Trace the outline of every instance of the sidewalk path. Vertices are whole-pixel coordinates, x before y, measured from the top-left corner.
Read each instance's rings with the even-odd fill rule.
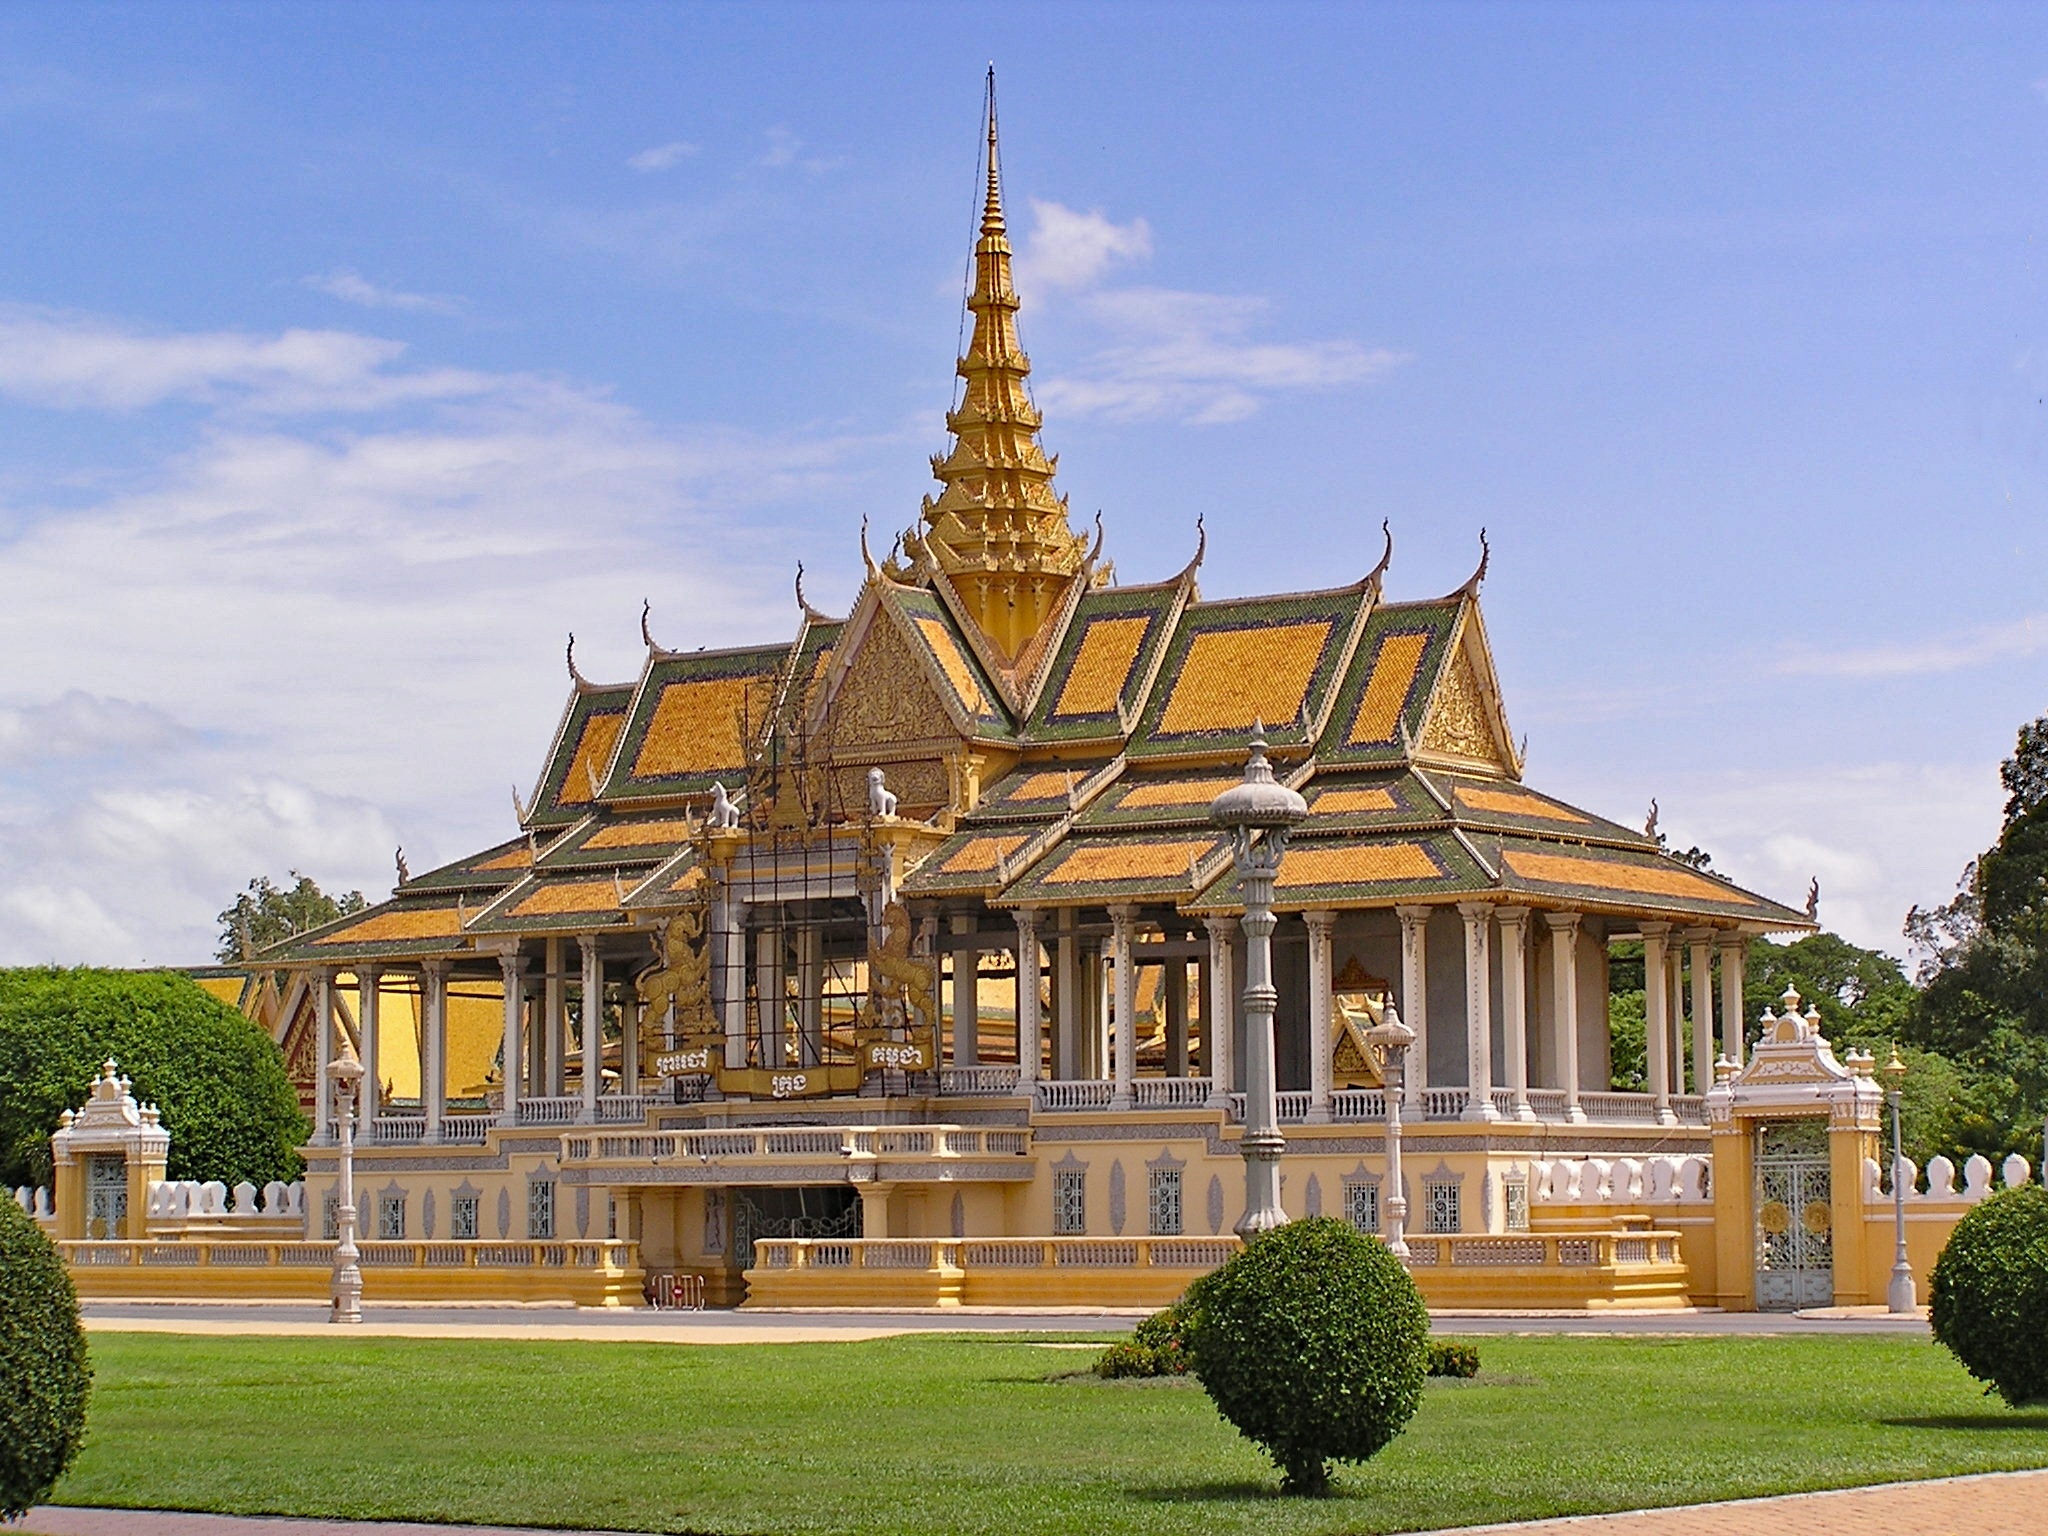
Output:
[[[328,1323],[323,1304],[133,1301],[87,1301],[80,1310],[92,1331],[324,1337],[380,1337],[627,1341],[690,1344],[847,1342],[923,1332],[1123,1332],[1148,1310],[1101,1308],[992,1309],[974,1308],[867,1311],[814,1310],[665,1312],[642,1308],[578,1308],[567,1306],[380,1304],[364,1307],[365,1323],[344,1329]],[[1437,1330],[1447,1334],[1713,1335],[1807,1333],[1905,1333],[1926,1336],[1925,1316],[1893,1317],[1874,1307],[1803,1314],[1726,1313],[1711,1311],[1645,1313],[1439,1312],[1432,1316]]]
[[[2048,1471],[2023,1471],[1644,1511],[1464,1528],[1455,1536],[1759,1536],[1933,1536],[2038,1536],[2048,1525]],[[44,1507],[32,1510],[18,1529],[24,1536],[539,1536],[530,1528],[302,1519]],[[549,1536],[618,1536],[622,1533],[555,1531]]]

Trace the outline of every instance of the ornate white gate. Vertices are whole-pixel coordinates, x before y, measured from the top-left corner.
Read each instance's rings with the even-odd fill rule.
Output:
[[[1833,1221],[1826,1119],[1815,1117],[1761,1123],[1756,1131],[1755,1172],[1756,1304],[1760,1311],[1788,1311],[1832,1304],[1834,1293],[1832,1239]]]
[[[88,1193],[86,1232],[88,1238],[117,1239],[126,1235],[128,1190],[125,1157],[119,1153],[92,1153],[87,1157]]]

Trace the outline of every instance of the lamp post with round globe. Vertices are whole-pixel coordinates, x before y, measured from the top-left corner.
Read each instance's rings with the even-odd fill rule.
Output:
[[[340,1133],[337,1185],[337,1242],[331,1286],[330,1322],[358,1324],[362,1321],[361,1305],[362,1281],[356,1237],[356,1212],[353,1183],[353,1123],[357,1087],[364,1075],[364,1069],[354,1058],[342,1057],[328,1065],[329,1090],[335,1097],[334,1109]]]
[[[1895,1227],[1895,1259],[1888,1290],[1888,1311],[1895,1314],[1910,1314],[1917,1310],[1916,1285],[1907,1250],[1904,1204],[1902,1125],[1902,1088],[1908,1069],[1894,1045],[1889,1062],[1882,1068],[1892,1123],[1892,1173]]]
[[[1410,1255],[1405,1240],[1406,1205],[1401,1162],[1401,1099],[1405,1084],[1405,1056],[1416,1039],[1416,1032],[1401,1020],[1396,1003],[1389,997],[1382,1022],[1367,1029],[1365,1038],[1380,1067],[1386,1115],[1387,1194],[1383,1203],[1385,1243],[1392,1253],[1404,1260]]]
[[[1290,829],[1308,815],[1303,796],[1277,781],[1267,757],[1262,722],[1255,730],[1243,782],[1223,792],[1210,805],[1210,820],[1230,834],[1244,908],[1241,924],[1247,940],[1246,983],[1244,989],[1245,1123],[1239,1146],[1246,1165],[1246,1209],[1235,1230],[1247,1240],[1287,1223],[1279,1192],[1279,1160],[1286,1144],[1279,1130],[1274,1032],[1277,993],[1272,980],[1271,939],[1276,923],[1272,908],[1275,883]]]

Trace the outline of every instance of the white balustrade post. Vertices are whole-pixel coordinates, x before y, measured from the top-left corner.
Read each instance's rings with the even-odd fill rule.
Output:
[[[1333,1040],[1333,957],[1332,940],[1336,918],[1332,911],[1311,911],[1302,913],[1308,936],[1309,1002],[1308,1017],[1310,1080],[1310,1103],[1306,1118],[1309,1123],[1330,1123]]]
[[[1135,936],[1135,909],[1127,904],[1111,907],[1115,968],[1115,1032],[1114,1086],[1110,1106],[1111,1110],[1129,1110],[1134,1104],[1136,1013],[1136,969],[1132,959]]]
[[[332,1091],[329,1070],[335,1059],[334,1044],[335,1019],[334,994],[335,971],[323,967],[314,972],[316,1048],[316,1082],[323,1086],[316,1096],[314,1140],[325,1144],[333,1138]]]
[[[1490,941],[1493,909],[1488,903],[1460,903],[1458,909],[1464,923],[1464,945],[1467,1051],[1467,1102],[1462,1119],[1489,1122],[1501,1118],[1492,1102]]]
[[[1549,912],[1544,915],[1552,943],[1554,1059],[1558,1064],[1565,1096],[1566,1121],[1582,1124],[1587,1118],[1580,1102],[1578,937],[1581,921],[1580,914]]]
[[[1041,953],[1037,932],[1037,912],[1021,908],[1013,914],[1017,932],[1016,963],[1016,988],[1017,1054],[1020,1088],[1026,1088],[1038,1079],[1040,1065],[1041,1033],[1040,1002]]]
[[[1667,1125],[1676,1124],[1676,1117],[1672,1109],[1669,1067],[1670,1035],[1667,1013],[1669,992],[1665,982],[1666,963],[1666,940],[1671,926],[1663,923],[1644,923],[1639,925],[1644,950],[1645,1036],[1647,1087],[1653,1096],[1657,1123]]]
[[[1722,935],[1718,945],[1720,964],[1722,1053],[1739,1068],[1744,1064],[1746,1051],[1744,987],[1748,940],[1746,935]]]
[[[421,964],[424,1049],[422,1053],[422,1099],[425,1140],[440,1141],[446,1101],[446,1003],[450,962],[444,959],[428,959]]]
[[[579,935],[577,941],[581,957],[581,1119],[586,1124],[596,1123],[602,1076],[602,1018],[603,968],[596,935]]]
[[[1689,949],[1690,983],[1693,1035],[1693,1060],[1695,1091],[1704,1095],[1713,1085],[1713,1063],[1715,1055],[1715,1038],[1712,981],[1713,930],[1697,927],[1686,933]]]
[[[515,949],[500,954],[503,997],[503,1034],[502,1047],[504,1092],[500,1119],[505,1126],[518,1124],[523,1055],[522,1029],[525,1009],[524,984],[525,960]]]
[[[1211,916],[1202,920],[1209,939],[1208,993],[1204,1001],[1203,1029],[1211,1083],[1209,1108],[1225,1110],[1234,1087],[1233,1023],[1235,995],[1230,937],[1234,925],[1228,917]]]
[[[1399,1013],[1416,1038],[1404,1055],[1403,1096],[1407,1105],[1420,1113],[1423,1092],[1428,1082],[1428,1032],[1426,931],[1432,908],[1412,905],[1395,908],[1401,927],[1401,989],[1398,1004]]]
[[[381,990],[381,969],[373,964],[358,966],[358,1025],[360,1037],[359,1059],[365,1073],[361,1081],[361,1122],[366,1127],[373,1125],[382,1108],[380,1016]]]

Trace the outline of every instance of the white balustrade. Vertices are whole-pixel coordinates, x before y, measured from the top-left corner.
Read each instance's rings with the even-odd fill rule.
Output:
[[[363,1139],[372,1145],[404,1145],[422,1142],[425,1137],[425,1120],[422,1114],[399,1114],[381,1113],[365,1127],[366,1134]]]
[[[1133,1081],[1134,1105],[1140,1108],[1199,1108],[1205,1106],[1213,1086],[1212,1078],[1204,1077],[1168,1077],[1164,1078],[1138,1078]]]
[[[1456,1120],[1461,1118],[1469,1100],[1469,1091],[1462,1087],[1424,1088],[1421,1094],[1423,1117],[1428,1120]]]
[[[1014,1065],[985,1065],[943,1067],[939,1073],[939,1093],[943,1096],[976,1097],[1009,1097],[1017,1092],[1020,1076],[1019,1068]]]
[[[255,1184],[245,1181],[236,1185],[231,1195],[225,1183],[169,1180],[151,1182],[144,1194],[145,1221],[173,1223],[200,1220],[210,1223],[302,1218],[304,1214],[304,1182],[288,1184],[276,1180],[264,1186],[260,1196]]]
[[[563,1136],[563,1162],[624,1162],[642,1165],[663,1160],[785,1160],[802,1157],[847,1161],[880,1158],[954,1159],[963,1158],[1023,1159],[1030,1154],[1030,1132],[1022,1128],[991,1128],[935,1125],[868,1127],[777,1127],[620,1133],[580,1130]]]
[[[1981,1154],[1974,1154],[1963,1164],[1963,1188],[1955,1189],[1956,1170],[1952,1160],[1939,1154],[1928,1162],[1925,1172],[1925,1189],[1920,1188],[1920,1171],[1910,1158],[1900,1158],[1897,1171],[1909,1211],[1916,1205],[1975,1204],[1992,1193],[1994,1166]],[[2025,1157],[2016,1153],[2007,1156],[1996,1171],[2004,1189],[2022,1188],[2033,1182],[2033,1167]],[[1877,1159],[1863,1159],[1864,1196],[1866,1204],[1889,1203],[1892,1196]]]
[[[1109,1080],[1044,1080],[1034,1084],[1034,1105],[1041,1112],[1099,1110],[1110,1107],[1114,1086]]]
[[[1530,1197],[1534,1204],[1589,1205],[1636,1205],[1644,1203],[1701,1204],[1711,1201],[1711,1155],[1659,1155],[1640,1158],[1577,1158],[1537,1159],[1531,1166]]]
[[[1386,1114],[1384,1090],[1375,1089],[1340,1089],[1331,1094],[1332,1120],[1340,1122],[1383,1121]]]
[[[518,1101],[519,1123],[523,1125],[559,1125],[576,1123],[582,1116],[582,1101],[580,1096],[568,1097],[524,1097]]]

